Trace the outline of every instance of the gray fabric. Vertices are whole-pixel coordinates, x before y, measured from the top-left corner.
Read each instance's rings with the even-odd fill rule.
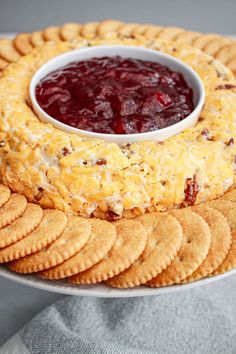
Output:
[[[122,353],[133,354],[154,353],[189,354],[212,353],[227,354],[236,353],[236,277],[233,276],[225,280],[202,287],[175,294],[153,297],[122,299],[105,299],[80,297],[68,297],[47,308],[26,325],[22,330],[0,349],[0,354],[13,354],[12,348],[17,346],[19,354],[45,354],[52,353],[60,354],[65,353],[72,354],[76,353],[91,354],[105,353],[110,354]]]

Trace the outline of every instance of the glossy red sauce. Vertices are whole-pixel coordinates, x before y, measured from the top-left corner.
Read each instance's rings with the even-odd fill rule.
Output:
[[[125,59],[118,56],[113,57],[93,58],[88,60],[71,63],[51,73],[39,82],[36,88],[36,98],[42,109],[55,119],[70,126],[89,131],[110,134],[127,134],[147,132],[170,126],[186,118],[194,109],[192,89],[187,84],[182,75],[158,63],[133,59]]]

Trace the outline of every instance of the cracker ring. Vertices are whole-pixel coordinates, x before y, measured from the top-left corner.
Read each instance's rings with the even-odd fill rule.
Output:
[[[7,137],[6,148],[0,150],[2,161],[0,169],[4,184],[27,196],[29,201],[36,201],[42,206],[68,211],[84,216],[91,216],[98,211],[105,220],[114,214],[120,218],[126,211],[136,210],[140,214],[147,209],[152,211],[161,210],[175,206],[190,205],[221,196],[234,182],[234,176],[236,148],[232,138],[236,136],[235,102],[236,96],[236,82],[231,72],[222,64],[196,49],[185,44],[159,40],[147,41],[143,38],[135,39],[112,35],[92,40],[79,39],[72,43],[62,42],[45,44],[6,68],[0,80],[0,88],[1,96],[0,129]],[[68,134],[40,121],[28,105],[28,85],[33,74],[40,66],[53,57],[69,50],[86,46],[102,45],[104,44],[117,44],[143,46],[175,56],[195,69],[203,80],[206,90],[206,99],[201,118],[196,126],[168,139],[162,145],[155,142],[137,143],[122,147],[112,143],[107,143],[101,140],[86,140],[77,135]],[[92,163],[85,165],[82,161],[94,161],[105,158],[107,165],[99,165]],[[198,193],[194,196],[188,194],[189,186],[193,186]],[[62,153],[66,147],[71,153],[66,156]]]

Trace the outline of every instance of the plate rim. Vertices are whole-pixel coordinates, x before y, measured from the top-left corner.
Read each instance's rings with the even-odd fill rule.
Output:
[[[71,284],[62,280],[58,281],[45,280],[40,278],[35,275],[28,275],[18,274],[11,271],[4,266],[0,265],[0,277],[10,280],[22,285],[49,292],[67,295],[106,298],[123,298],[164,295],[165,295],[195,288],[209,284],[226,278],[236,274],[236,268],[223,274],[210,277],[189,283],[180,285],[175,285],[158,288],[150,288],[143,286],[130,289],[120,289],[110,288],[104,285],[91,285],[79,286]]]

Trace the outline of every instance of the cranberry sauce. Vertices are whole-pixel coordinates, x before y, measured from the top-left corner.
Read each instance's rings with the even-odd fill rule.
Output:
[[[113,57],[93,58],[88,60],[71,63],[51,73],[39,82],[36,88],[36,98],[42,109],[55,119],[70,126],[89,131],[110,134],[127,134],[148,132],[172,125],[182,120],[190,114],[194,109],[192,89],[187,84],[182,75],[158,63],[133,59],[125,59],[118,56]]]

